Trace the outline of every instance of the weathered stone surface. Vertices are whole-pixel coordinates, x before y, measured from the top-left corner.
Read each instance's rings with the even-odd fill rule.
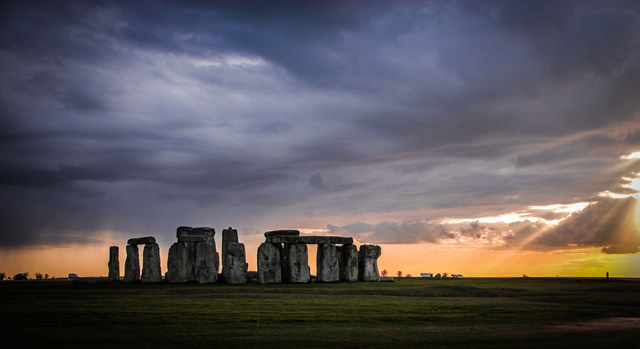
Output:
[[[152,244],[145,244],[143,251],[143,265],[141,279],[142,282],[150,283],[155,282],[162,282],[161,265],[159,250],[159,246],[156,242]]]
[[[279,243],[302,244],[352,244],[354,240],[350,237],[326,236],[271,236],[267,237],[265,242],[272,243]]]
[[[130,245],[150,244],[156,243],[156,241],[154,237],[150,236],[146,237],[134,238],[129,239],[127,243]]]
[[[215,241],[212,240],[204,242],[195,243],[195,281],[199,283],[213,283],[217,282],[218,274],[218,268],[217,255]]]
[[[358,260],[359,268],[358,277],[360,281],[378,281],[380,277],[378,269],[377,260],[381,254],[381,250],[380,246],[374,245],[361,245],[358,256],[359,262]]]
[[[210,227],[196,227],[191,230],[189,234],[192,235],[202,235],[211,237],[215,236],[215,229]]]
[[[308,252],[306,244],[293,243],[285,245],[285,261],[287,264],[283,271],[287,273],[286,282],[297,283],[305,283],[310,281],[310,270],[308,264]]]
[[[204,236],[190,235],[183,235],[182,237],[181,235],[178,239],[179,242],[203,242],[207,241],[211,239],[211,237]]]
[[[208,227],[197,227],[195,228],[187,226],[179,226],[176,231],[176,236],[179,240],[183,236],[201,236],[214,237],[215,233],[215,229]]]
[[[246,262],[246,258],[244,244],[235,242],[228,242],[226,246],[226,255],[224,263],[224,267],[223,280],[228,283],[233,284],[247,283],[247,273],[248,265]]]
[[[273,231],[269,231],[264,233],[265,238],[266,237],[279,236],[300,236],[300,232],[297,230],[277,230]]]
[[[317,267],[317,281],[322,282],[332,282],[339,281],[339,265],[340,255],[338,251],[338,246],[331,244],[322,244],[318,246],[316,259]]]
[[[225,272],[225,267],[227,251],[226,245],[231,242],[239,243],[237,230],[232,228],[232,227],[227,228],[229,229],[224,229],[222,233],[222,273],[224,276]]]
[[[341,246],[340,251],[340,281],[358,281],[358,250],[356,246],[352,244]]]
[[[109,256],[110,256],[108,264],[109,273],[108,274],[108,281],[118,281],[120,278],[119,255],[119,246],[111,246],[109,249]]]
[[[187,256],[187,277],[188,281],[196,281],[196,247],[197,243],[193,242],[183,242],[186,250]]]
[[[177,283],[183,283],[188,281],[188,266],[187,249],[184,243],[176,242],[170,248],[168,253],[167,268],[167,272],[165,278],[168,282]]]
[[[126,248],[125,273],[123,280],[123,282],[135,282],[139,280],[140,276],[140,272],[139,251],[137,245],[127,245]]]
[[[262,284],[269,283],[282,283],[281,247],[280,244],[262,243],[259,247],[257,253],[257,258],[258,282]]]

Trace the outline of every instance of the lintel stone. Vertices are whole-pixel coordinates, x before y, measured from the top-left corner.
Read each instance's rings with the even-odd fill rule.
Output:
[[[265,242],[270,243],[284,243],[307,244],[353,244],[353,238],[349,237],[327,236],[271,236],[267,237]]]

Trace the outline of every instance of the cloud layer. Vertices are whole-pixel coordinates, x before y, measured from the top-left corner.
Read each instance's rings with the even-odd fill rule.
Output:
[[[634,1],[589,2],[579,1],[554,2],[548,1],[372,2],[365,5],[354,2],[166,2],[143,3],[58,1],[41,3],[3,2],[0,36],[0,190],[2,194],[0,246],[96,241],[106,230],[127,235],[152,233],[169,242],[176,225],[238,226],[251,234],[293,223],[355,234],[374,242],[441,242],[462,238],[469,243],[490,237],[508,247],[541,230],[540,222],[514,222],[500,226],[466,223],[447,227],[442,220],[496,216],[544,205],[594,202],[592,206],[558,224],[554,229],[527,243],[532,247],[600,246],[606,253],[637,252],[637,240],[622,241],[612,236],[613,220],[592,233],[579,228],[628,211],[631,203],[598,197],[599,192],[629,193],[620,177],[634,177],[639,164],[619,157],[639,149],[640,52],[640,7]]]

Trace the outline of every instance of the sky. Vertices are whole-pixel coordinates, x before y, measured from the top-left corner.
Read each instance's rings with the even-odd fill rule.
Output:
[[[380,269],[395,273],[447,272],[475,276],[601,276],[605,274],[640,277],[640,59],[640,3],[633,1],[517,1],[35,1],[2,1],[0,17],[0,273],[107,275],[108,246],[119,245],[122,268],[127,238],[154,235],[160,244],[163,273],[177,226],[214,226],[219,249],[222,229],[233,226],[246,246],[249,270],[255,270],[255,251],[269,229],[299,229],[303,234],[352,236],[358,244],[381,244]],[[310,267],[315,271],[315,248],[310,248]]]

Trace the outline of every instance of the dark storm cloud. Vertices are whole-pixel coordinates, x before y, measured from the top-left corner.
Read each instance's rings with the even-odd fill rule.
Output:
[[[363,214],[445,208],[477,217],[513,211],[532,205],[596,199],[599,191],[620,189],[620,178],[638,170],[638,164],[619,165],[619,156],[636,150],[640,85],[640,13],[635,2],[531,1],[461,1],[346,2],[342,1],[102,2],[3,2],[0,29],[0,183],[3,193],[1,246],[64,242],[73,236],[85,236],[88,242],[101,230],[131,232],[152,230],[170,236],[171,227],[192,222],[228,225],[238,219],[255,231],[284,217]],[[498,234],[483,225],[447,230],[429,220],[404,219],[368,225],[367,238],[384,242],[436,242],[457,235],[486,237]],[[357,229],[345,222],[341,229]]]

